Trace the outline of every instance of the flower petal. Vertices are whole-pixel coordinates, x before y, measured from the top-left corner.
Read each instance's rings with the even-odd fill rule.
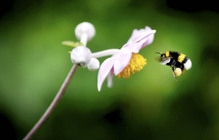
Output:
[[[114,56],[116,57],[116,59],[114,63],[114,74],[117,75],[128,65],[132,56],[132,52],[128,51],[130,50],[122,51],[121,49],[121,51],[118,55]]]
[[[128,43],[131,42],[138,42],[145,38],[146,37],[151,34],[153,34],[157,31],[153,30],[151,30],[151,28],[147,26],[143,29],[137,30],[138,29],[133,30],[132,34],[128,41]]]
[[[101,65],[99,69],[98,76],[98,80],[97,85],[98,91],[100,91],[103,83],[107,76],[110,72],[112,69],[114,63],[114,59],[115,58],[111,57],[107,59],[101,64]]]
[[[125,48],[130,50],[136,53],[138,53],[140,49],[141,49],[147,45],[151,44],[154,38],[154,32],[155,34],[156,30],[151,30],[151,28],[147,26],[146,25],[145,29],[136,30],[136,28],[133,32],[130,38],[126,44],[124,45],[123,45],[122,49]]]
[[[156,33],[156,30],[152,30],[153,32],[151,34],[150,33],[146,39],[148,40],[142,41],[145,43],[142,44],[142,48],[152,43],[154,39],[154,33]],[[144,28],[147,30],[151,30],[151,28],[147,26]]]
[[[112,88],[113,82],[112,83],[113,79],[114,74],[112,68],[107,77],[107,85],[110,89],[111,86]]]
[[[123,46],[121,49],[123,51],[127,51],[135,53],[138,53],[142,47],[143,42],[142,44],[142,42],[137,42],[139,43],[128,43],[124,45]]]

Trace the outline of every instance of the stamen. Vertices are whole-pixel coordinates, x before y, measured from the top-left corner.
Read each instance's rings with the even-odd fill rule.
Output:
[[[130,60],[129,64],[124,68],[122,72],[120,72],[117,76],[120,78],[128,78],[132,75],[130,74],[133,74],[141,70],[146,64],[146,60],[142,55],[134,53],[132,53],[132,58]]]

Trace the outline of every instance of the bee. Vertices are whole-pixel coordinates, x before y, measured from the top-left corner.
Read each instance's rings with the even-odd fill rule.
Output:
[[[161,55],[160,56],[159,60],[160,64],[170,66],[172,68],[173,74],[176,79],[177,76],[181,76],[185,71],[190,69],[192,67],[192,63],[190,59],[191,58],[188,58],[185,54],[173,51],[166,51],[165,53],[155,52]]]

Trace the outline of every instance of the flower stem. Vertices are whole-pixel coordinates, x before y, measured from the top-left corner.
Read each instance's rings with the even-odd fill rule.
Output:
[[[105,57],[106,56],[113,55],[119,52],[121,50],[119,49],[107,49],[109,50],[105,50],[93,53],[92,56],[96,58]]]
[[[84,43],[84,46],[86,46],[88,38],[88,35],[86,34],[82,34],[81,37],[80,41],[83,45]]]
[[[40,127],[49,116],[57,104],[58,102],[61,98],[65,91],[65,90],[70,82],[71,79],[75,72],[77,68],[77,65],[73,65],[67,76],[62,85],[57,93],[55,97],[48,108],[47,109],[38,121],[34,126],[23,139],[24,140],[29,140],[33,135]]]

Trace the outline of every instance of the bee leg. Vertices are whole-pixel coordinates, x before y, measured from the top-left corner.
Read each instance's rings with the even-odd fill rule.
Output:
[[[177,77],[174,72],[175,71],[175,67],[173,66],[171,66],[173,74],[175,80],[177,80]]]
[[[185,71],[185,70],[184,68],[182,71],[182,75]]]

